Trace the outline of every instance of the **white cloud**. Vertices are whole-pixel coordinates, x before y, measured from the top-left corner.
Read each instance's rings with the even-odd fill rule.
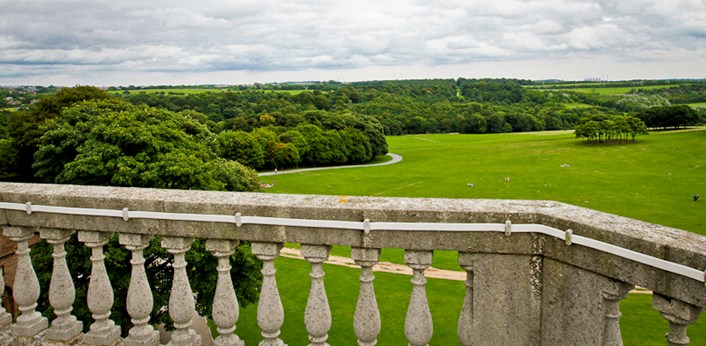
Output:
[[[131,75],[163,77],[161,71],[188,78],[201,75],[206,83],[221,71],[234,71],[239,77],[289,75],[304,71],[356,72],[360,79],[378,79],[361,75],[359,71],[398,71],[401,79],[444,70],[444,66],[504,62],[520,65],[545,60],[596,59],[626,62],[657,61],[668,67],[670,61],[693,62],[692,66],[706,66],[706,2],[697,0],[662,1],[658,0],[528,0],[472,1],[452,0],[433,2],[399,0],[321,1],[157,1],[20,1],[0,0],[0,84],[21,82],[24,73],[35,82],[44,75],[48,84],[60,76],[69,80],[87,78],[82,73],[90,73],[105,80],[104,85]],[[554,77],[565,78],[571,71],[556,70]],[[703,77],[703,68],[693,70],[693,77]],[[460,71],[456,76],[472,76]]]

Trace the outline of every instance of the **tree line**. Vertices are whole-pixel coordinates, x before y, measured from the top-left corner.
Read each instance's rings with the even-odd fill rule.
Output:
[[[424,133],[487,133],[571,129],[587,113],[597,112],[633,115],[651,107],[672,105],[670,99],[678,99],[677,88],[659,89],[625,95],[602,95],[565,90],[557,90],[537,88],[538,82],[508,79],[443,79],[357,82],[344,84],[331,82],[311,85],[314,90],[303,90],[298,93],[276,92],[283,89],[283,85],[261,85],[248,89],[186,95],[152,94],[138,91],[121,95],[131,102],[179,111],[187,109],[195,110],[206,115],[214,132],[230,129],[249,132],[261,126],[260,117],[269,114],[277,120],[275,125],[281,126],[296,122],[307,112],[317,111],[336,116],[347,114],[374,119],[381,125],[385,135]],[[686,88],[693,99],[706,98],[706,92]],[[703,121],[706,113],[701,112],[699,121]],[[288,85],[288,90],[296,86]]]

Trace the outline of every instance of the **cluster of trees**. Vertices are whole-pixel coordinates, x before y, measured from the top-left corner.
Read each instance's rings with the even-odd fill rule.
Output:
[[[227,103],[234,100],[227,96],[238,94],[237,102],[214,105],[220,110],[235,110],[226,122],[222,111],[207,116],[185,103],[156,108],[143,102],[130,102],[94,87],[80,86],[62,89],[52,95],[44,97],[22,110],[4,113],[0,122],[0,180],[12,181],[236,191],[257,191],[260,187],[255,169],[307,165],[324,165],[366,162],[388,151],[382,127],[376,119],[349,112],[330,112],[328,101],[320,91],[299,93],[300,111],[283,112],[277,97],[260,92],[224,93],[222,100]],[[155,300],[152,322],[170,324],[166,307],[169,296],[172,257],[160,247],[158,236],[145,251],[148,273]],[[214,291],[216,259],[204,251],[203,241],[197,239],[187,257],[194,274],[189,278],[197,298],[197,310],[203,315],[209,315]],[[245,305],[256,301],[261,280],[260,263],[252,255],[248,244],[242,244],[231,258],[232,275],[240,302]],[[122,269],[130,255],[113,236],[107,247],[107,264],[117,299],[111,318],[129,330],[130,320],[124,306],[130,275]],[[71,263],[71,272],[76,277],[77,299],[76,316],[90,323],[91,318],[85,299],[90,269],[89,253],[74,236],[67,246],[70,256],[79,259]],[[41,273],[42,291],[46,293],[49,282],[51,247],[42,241],[33,249],[33,261]],[[46,295],[41,300],[42,310],[51,314]]]
[[[240,127],[233,121],[219,127],[223,130],[217,136],[217,149],[222,157],[238,161],[256,169],[267,168],[284,168],[302,165],[309,166],[317,166],[364,163],[387,153],[387,146],[382,127],[375,118],[368,118],[350,113],[334,113],[318,110],[311,110],[296,114],[281,115],[265,114]],[[246,131],[241,128],[250,129]]]
[[[647,127],[652,128],[660,128],[664,129],[669,128],[675,128],[684,127],[697,124],[700,120],[699,114],[689,106],[683,105],[678,105],[676,106],[668,106],[652,107],[644,110],[637,115],[642,120],[643,120]]]
[[[45,97],[25,111],[11,112],[6,125],[7,137],[0,140],[0,170],[3,180],[81,184],[245,191],[259,190],[259,180],[255,171],[239,163],[219,157],[212,148],[215,136],[193,111],[175,112],[151,107],[139,106],[112,97],[101,90],[91,87],[64,88],[51,97]],[[160,245],[158,236],[145,251],[146,266],[155,301],[151,322],[170,324],[167,308],[172,277],[172,257]],[[209,316],[215,288],[217,259],[205,251],[203,240],[197,240],[187,255],[190,275],[189,279],[197,299],[197,312]],[[128,330],[131,322],[124,305],[129,285],[129,271],[123,270],[131,254],[119,245],[115,235],[106,246],[106,263],[117,300],[111,318]],[[249,244],[242,244],[231,257],[232,275],[240,303],[246,305],[256,301],[261,283],[260,263],[251,253]],[[90,252],[74,235],[66,246],[69,256],[75,259],[70,264],[78,296],[74,312],[87,329],[92,319],[85,300],[90,274]],[[43,296],[40,301],[42,311],[52,314],[47,295],[51,272],[51,246],[41,241],[32,251],[33,262],[39,273]]]
[[[658,89],[639,89],[636,91],[640,94],[649,96],[654,95],[658,95],[667,99],[672,104],[681,104],[706,102],[706,83],[702,82],[682,82],[673,84],[675,85],[668,88]]]
[[[577,138],[584,138],[590,142],[599,142],[597,143],[610,142],[626,141],[630,139],[635,142],[637,135],[647,134],[647,128],[642,120],[636,117],[631,116],[615,115],[596,114],[587,116],[581,118],[575,128],[575,134]]]

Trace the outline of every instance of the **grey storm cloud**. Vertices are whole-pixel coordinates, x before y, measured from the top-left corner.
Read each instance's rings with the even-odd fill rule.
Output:
[[[0,79],[26,71],[29,76],[45,70],[68,74],[88,66],[95,71],[130,72],[286,71],[312,69],[350,69],[385,66],[462,64],[491,61],[522,61],[528,59],[567,59],[596,56],[609,57],[625,61],[702,59],[706,54],[706,0],[632,0],[618,1],[598,0],[578,1],[552,0],[530,1],[506,0],[482,1],[471,0],[419,1],[272,1],[70,1],[0,0]]]

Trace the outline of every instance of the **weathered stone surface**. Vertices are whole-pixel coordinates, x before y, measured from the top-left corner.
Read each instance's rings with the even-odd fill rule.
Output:
[[[478,317],[473,319],[471,327],[472,340],[478,340],[479,344],[492,345],[541,345],[541,291],[537,291],[537,279],[542,277],[533,272],[532,256],[517,255],[477,254],[473,258],[473,314]]]
[[[542,296],[543,301],[542,318],[542,345],[600,345],[601,343],[604,326],[605,307],[602,294],[603,290],[610,285],[610,279],[549,259],[544,259],[543,278],[544,282]]]
[[[354,315],[354,329],[360,346],[371,346],[376,345],[378,336],[381,329],[381,319],[373,285],[374,277],[372,273],[372,267],[378,262],[381,250],[379,249],[354,248],[351,249],[351,256],[357,264],[361,266],[360,285],[358,298]]]
[[[375,230],[314,228],[236,223],[238,212],[242,218],[253,216],[321,220],[353,221],[361,225],[366,218],[370,222],[485,223],[503,227],[508,219],[514,229],[523,224],[540,224],[561,230],[572,229],[575,237],[584,236],[700,270],[706,270],[706,237],[662,226],[551,201],[434,199],[289,195],[55,185],[0,183],[0,202],[20,203],[20,210],[0,210],[0,223],[6,235],[50,228],[78,230],[81,240],[96,247],[114,232],[120,233],[122,244],[136,246],[155,234],[168,238],[166,247],[185,248],[190,238],[203,237],[209,239],[211,251],[230,251],[223,244],[238,241],[251,241],[254,254],[263,261],[264,280],[258,319],[267,345],[282,345],[279,333],[284,317],[275,278],[274,261],[283,242],[310,244],[315,252],[333,245],[353,246],[353,257],[362,265],[361,293],[367,305],[375,302],[370,267],[377,261],[376,248],[400,248],[411,250],[407,259],[411,267],[416,266],[417,298],[421,297],[424,266],[428,259],[420,254],[441,249],[460,251],[460,265],[468,272],[466,312],[461,324],[471,324],[464,332],[464,344],[600,344],[607,316],[617,315],[606,310],[606,294],[615,281],[648,288],[679,304],[654,303],[668,316],[690,313],[706,306],[706,287],[702,282],[579,245],[567,245],[564,240],[540,234],[496,231],[488,232]],[[227,222],[156,220],[123,216],[124,210],[222,215]],[[115,216],[81,216],[38,212],[26,213],[26,204],[109,209]],[[355,328],[363,343],[372,344],[379,330],[375,317],[376,307],[361,310],[371,318],[369,325]],[[310,253],[309,257],[319,261],[321,254]],[[674,328],[682,328],[675,318]],[[425,335],[414,343],[424,343]],[[230,328],[223,322],[224,333]]]

